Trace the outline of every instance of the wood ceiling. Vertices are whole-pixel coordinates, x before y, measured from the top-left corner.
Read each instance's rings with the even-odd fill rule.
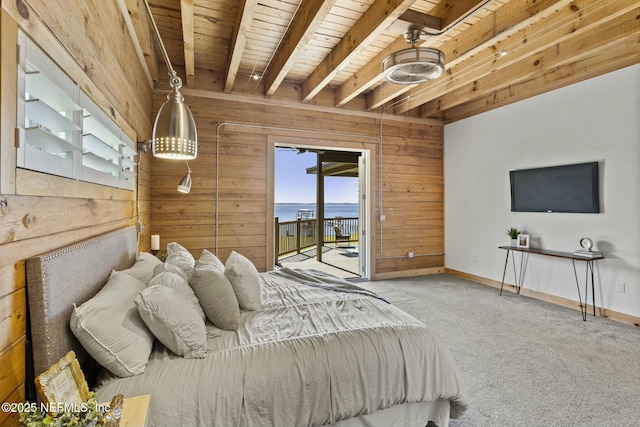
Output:
[[[149,0],[150,6],[172,63],[182,77],[186,88],[291,100],[303,103],[326,104],[341,108],[378,111],[384,106],[385,113],[437,118],[450,122],[640,62],[640,2],[628,0],[497,0],[493,1],[459,0]],[[442,34],[422,37],[417,45],[436,48],[445,54],[445,72],[438,79],[415,85],[390,84],[383,79],[381,62],[390,54],[409,47],[404,36],[411,22],[417,22],[416,16],[429,22],[425,30]],[[140,7],[141,0],[125,0],[152,77],[161,89],[168,82],[159,52],[150,47],[152,39]]]

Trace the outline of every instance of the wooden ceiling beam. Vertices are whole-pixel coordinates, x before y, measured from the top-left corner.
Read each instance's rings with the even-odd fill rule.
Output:
[[[275,54],[270,64],[264,77],[265,83],[265,95],[269,96],[273,95],[288,73],[295,66],[296,57],[302,52],[324,20],[327,16],[337,0],[317,1],[319,0],[303,0],[292,25],[285,36],[282,43]]]
[[[559,7],[565,7],[570,4],[572,0],[543,0],[532,3],[527,0],[512,0],[473,24],[457,37],[439,46],[445,55],[445,64],[448,69],[489,47],[493,44],[507,38],[521,29],[533,24],[554,13]],[[403,85],[384,83],[368,95],[368,110],[375,109],[420,85]],[[434,84],[436,81],[424,83],[422,85]]]
[[[443,1],[421,0],[402,12],[391,27],[376,26],[386,16],[381,5],[376,16],[367,14],[367,10],[386,2],[378,0],[315,0],[304,0],[298,9],[297,2],[281,0],[151,0],[154,5],[153,13],[160,25],[172,58],[178,63],[181,77],[189,75],[188,35],[182,35],[187,24],[181,24],[180,6],[184,15],[184,3],[195,7],[191,24],[194,29],[198,74],[194,79],[199,88],[212,87],[227,94],[237,92],[252,96],[291,99],[312,96],[311,102],[328,108],[345,106],[363,113],[387,103],[387,113],[406,118],[437,117],[451,121],[475,112],[486,110],[545,91],[545,81],[554,89],[584,78],[568,76],[568,68],[592,77],[594,72],[579,67],[589,63],[598,70],[608,70],[608,66],[582,56],[586,51],[576,43],[574,52],[566,41],[577,35],[591,49],[593,39],[601,38],[589,7],[606,3],[611,15],[617,14],[612,5],[639,3],[631,0],[499,0],[488,3],[478,0]],[[383,84],[382,62],[388,55],[408,47],[401,32],[413,20],[406,15],[415,8],[429,19],[437,17],[443,23],[435,25],[435,19],[428,27],[453,27],[442,36],[426,36],[415,45],[441,49],[446,55],[446,75],[420,86]],[[147,63],[154,82],[165,73],[162,59],[158,64],[160,51],[152,48],[155,39],[149,29],[145,15],[135,15],[140,0],[116,0],[125,15],[122,4],[126,4],[143,52],[138,54],[141,63]],[[237,74],[259,53],[271,58],[260,82],[250,89],[233,83],[246,76]],[[265,19],[258,2],[271,5],[286,4],[288,18]],[[321,50],[335,47],[327,57],[314,60],[309,43]],[[364,55],[371,60],[345,80],[344,66],[362,65]],[[561,30],[556,16],[573,15],[571,26]],[[224,47],[213,62],[207,49],[211,42]],[[568,65],[561,65],[551,53],[560,48]],[[458,26],[459,17],[477,9],[479,4],[483,7]],[[326,14],[336,27],[315,24]],[[498,56],[499,51],[509,45],[518,47],[505,56]],[[324,88],[313,96],[310,92],[312,80]],[[253,39],[249,31],[264,35],[250,46],[245,42]],[[402,98],[411,96],[411,105],[405,111]],[[537,68],[530,64],[540,58],[544,58]],[[289,18],[297,7],[296,15],[288,28]],[[525,49],[533,51],[534,57],[521,53]],[[339,81],[340,85],[333,90],[327,87]],[[542,35],[547,38],[544,45],[538,42]],[[196,88],[185,77],[186,86]],[[317,27],[328,31],[319,35]],[[368,40],[368,30],[375,34]],[[366,106],[363,94],[368,91]],[[180,68],[183,56],[185,69]],[[555,38],[545,33],[556,33]]]
[[[538,82],[540,93],[551,90],[557,86],[557,82],[569,84],[588,78],[593,75],[591,68],[604,69],[609,69],[607,64],[611,61],[613,65],[609,71],[620,68],[617,64],[621,63],[625,66],[637,62],[640,55],[640,33],[630,35],[620,40],[619,35],[612,37],[605,36],[602,40],[604,44],[589,44],[589,49],[582,51],[580,55],[574,56],[575,51],[563,57],[557,53],[569,50],[571,41],[564,42],[556,46],[552,46],[534,57],[536,61],[544,61],[546,68],[524,75],[526,69],[532,69],[532,58],[527,58],[516,64],[486,76],[421,106],[421,116],[426,117],[439,116],[443,110],[449,110],[468,103],[476,98],[483,99],[506,90],[514,97],[525,88],[527,96],[533,96],[535,89],[530,82]],[[554,58],[554,61],[544,58]],[[628,63],[627,59],[633,62]],[[552,87],[548,88],[547,83]]]
[[[640,33],[635,33],[617,41],[614,46],[606,49],[600,49],[596,54],[549,69],[528,79],[493,90],[484,96],[471,98],[468,91],[473,91],[473,87],[462,88],[455,92],[463,101],[447,108],[445,114],[445,123],[451,123],[468,117],[557,89],[632,65],[640,63]],[[431,102],[437,104],[437,100]]]
[[[619,26],[612,35],[612,30],[606,22],[597,29],[590,30],[598,34],[596,43],[588,42],[583,39],[571,39],[549,47],[533,57],[525,58],[519,62],[487,75],[482,78],[469,83],[421,106],[421,117],[428,117],[439,116],[441,112],[466,103],[476,98],[482,98],[495,92],[518,85],[523,81],[528,82],[533,80],[532,76],[547,76],[550,82],[558,79],[553,73],[562,75],[565,68],[571,69],[573,73],[580,69],[579,75],[590,72],[588,66],[600,67],[605,58],[611,58],[617,61],[618,44],[622,45],[623,52],[630,57],[640,55],[640,52],[634,52],[630,49],[629,34],[619,34]],[[577,51],[575,46],[585,45],[589,48]],[[539,64],[545,64],[543,69],[538,68]],[[633,36],[633,32],[628,33]],[[640,38],[640,32],[637,37]]]
[[[388,28],[390,24],[394,21],[413,4],[416,0],[375,0],[362,16],[351,28],[311,74],[302,85],[302,102],[308,102],[322,90],[340,70],[358,54],[361,47],[374,41],[377,36]]]
[[[430,12],[430,14],[439,17],[441,28],[446,30],[456,23],[459,19],[463,17],[471,11],[485,3],[485,1],[471,0],[466,0],[462,1],[440,1]]]
[[[195,67],[195,51],[194,28],[194,21],[193,0],[180,0],[180,5],[182,26],[184,61],[187,87],[194,87]]]
[[[241,59],[247,40],[247,34],[251,27],[258,0],[241,0],[242,4],[240,5],[237,19],[232,38],[232,42],[226,72],[224,91],[226,93],[230,93],[232,89],[236,79]]]
[[[418,85],[409,91],[403,102],[396,104],[395,113],[401,114],[483,77],[524,59],[538,54],[548,48],[566,40],[581,40],[578,36],[585,33],[588,42],[597,45],[602,44],[596,39],[594,27],[600,26],[599,32],[606,33],[602,25],[637,7],[637,2],[630,0],[615,0],[608,3],[583,0],[570,2],[566,7],[559,8],[545,19],[518,31],[509,37],[493,44],[467,60],[447,69],[447,77]],[[579,43],[568,44],[572,50],[563,52],[565,57],[578,54],[578,50],[587,49],[584,40]],[[499,55],[503,49],[508,53],[504,56]],[[634,28],[637,32],[637,20]],[[541,67],[546,65],[538,63]]]
[[[432,32],[438,32],[442,30],[441,19],[436,16],[434,16],[413,10],[408,9],[389,26],[387,30],[390,32],[395,32],[401,34],[406,33],[410,28],[419,29],[417,28],[423,29],[427,28]]]

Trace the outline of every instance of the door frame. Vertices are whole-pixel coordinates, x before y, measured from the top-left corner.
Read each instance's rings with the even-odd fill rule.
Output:
[[[347,136],[343,136],[336,140],[324,138],[314,138],[268,135],[268,141],[267,168],[268,172],[267,181],[268,192],[267,197],[267,222],[268,226],[267,235],[267,259],[271,268],[275,268],[275,247],[275,233],[273,225],[273,215],[275,208],[275,148],[280,147],[292,147],[319,150],[323,149],[335,151],[358,152],[363,158],[366,165],[364,173],[358,168],[360,190],[364,188],[364,194],[360,191],[359,198],[359,232],[363,232],[364,236],[359,234],[359,273],[362,279],[370,280],[373,264],[372,249],[371,214],[373,207],[373,201],[371,184],[372,178],[372,151],[359,141],[353,141]]]

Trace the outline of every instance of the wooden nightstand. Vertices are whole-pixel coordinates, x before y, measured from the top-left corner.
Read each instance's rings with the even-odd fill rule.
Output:
[[[123,409],[119,427],[145,427],[147,419],[148,411],[150,400],[150,394],[141,395],[133,397],[125,398],[123,404]]]
[[[119,425],[121,427],[146,427],[148,411],[150,400],[150,394],[142,395],[124,398],[122,413]]]

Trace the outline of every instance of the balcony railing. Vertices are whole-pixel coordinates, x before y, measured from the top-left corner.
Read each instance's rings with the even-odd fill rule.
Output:
[[[280,222],[276,216],[275,221],[275,234],[276,264],[280,256],[291,253],[299,253],[304,249],[317,245],[317,219],[312,219]],[[349,242],[358,242],[358,218],[350,218],[336,217],[336,218],[324,218],[324,239],[323,243],[336,243],[336,232],[339,230],[343,236],[349,236]],[[345,240],[337,240],[341,243]]]

